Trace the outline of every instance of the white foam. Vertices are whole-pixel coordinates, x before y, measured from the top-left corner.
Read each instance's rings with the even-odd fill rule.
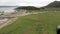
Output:
[[[5,22],[9,19],[5,18],[4,19],[0,19],[0,24]]]

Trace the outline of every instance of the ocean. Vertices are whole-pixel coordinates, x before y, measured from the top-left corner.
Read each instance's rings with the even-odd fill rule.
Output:
[[[13,10],[19,6],[0,6],[0,11],[7,11],[5,12],[12,10]]]
[[[6,13],[4,14],[8,13],[8,14],[12,12],[12,9],[14,13],[14,9],[18,7],[19,6],[0,6],[0,12],[3,11]],[[9,19],[5,18],[7,19],[1,19],[0,17],[0,24],[3,23]]]

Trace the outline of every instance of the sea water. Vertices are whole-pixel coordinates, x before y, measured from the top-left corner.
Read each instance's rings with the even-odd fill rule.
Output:
[[[5,11],[3,12],[8,13],[13,12],[11,11],[18,7],[19,6],[0,6],[0,11]],[[0,23],[2,23],[8,20],[7,18],[1,19],[0,17]]]
[[[19,6],[0,6],[0,11],[3,11],[8,12],[12,10],[13,10]]]

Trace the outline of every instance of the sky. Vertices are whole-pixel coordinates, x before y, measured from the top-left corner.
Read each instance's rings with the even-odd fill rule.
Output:
[[[39,7],[45,6],[54,1],[56,0],[53,0],[0,0],[0,6],[41,6]],[[56,1],[60,1],[60,0],[58,0]]]

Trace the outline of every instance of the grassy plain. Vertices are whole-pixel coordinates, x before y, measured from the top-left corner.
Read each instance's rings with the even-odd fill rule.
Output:
[[[18,19],[13,23],[5,27],[0,30],[0,34],[56,34],[56,29],[57,25],[60,25],[60,11],[55,11],[57,12],[53,11],[43,11],[44,12],[46,13],[33,14],[25,16],[22,16],[18,17]],[[41,12],[42,12],[42,11],[41,11]]]

